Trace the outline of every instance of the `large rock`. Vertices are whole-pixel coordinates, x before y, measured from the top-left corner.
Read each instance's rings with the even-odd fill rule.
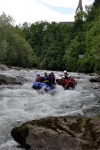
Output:
[[[30,121],[23,124],[19,127],[16,127],[12,129],[11,134],[15,141],[22,145],[27,149],[34,150],[100,150],[100,119],[98,118],[87,118],[69,117],[50,117],[42,119]]]
[[[0,74],[0,84],[18,84],[22,85],[23,83],[27,81],[26,79],[20,76],[12,77],[6,75]]]

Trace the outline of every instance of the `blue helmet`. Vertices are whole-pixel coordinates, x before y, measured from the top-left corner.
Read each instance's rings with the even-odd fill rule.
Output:
[[[40,74],[36,74],[36,76],[40,76]]]

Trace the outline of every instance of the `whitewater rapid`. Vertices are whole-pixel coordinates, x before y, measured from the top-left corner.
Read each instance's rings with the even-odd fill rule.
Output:
[[[46,93],[42,91],[42,93],[37,92],[36,90],[32,89],[32,85],[35,79],[36,73],[41,73],[39,74],[43,75],[43,70],[31,70],[27,69],[27,70],[23,69],[19,71],[15,69],[9,69],[8,67],[8,69],[4,71],[0,70],[0,74],[2,74],[13,77],[19,76],[23,77],[28,80],[22,85],[0,85],[0,150],[21,150],[23,149],[19,147],[18,143],[15,142],[11,136],[10,132],[13,127],[20,125],[24,122],[35,119],[38,119],[43,118],[49,116],[82,116],[93,117],[97,115],[100,115],[100,93],[99,91],[100,87],[98,83],[92,83],[88,80],[92,77],[91,76],[83,74],[73,73],[68,72],[76,79],[77,83],[75,90],[65,90],[60,86],[57,85],[55,91],[52,93]],[[55,75],[58,76],[64,72],[60,72],[54,71]]]

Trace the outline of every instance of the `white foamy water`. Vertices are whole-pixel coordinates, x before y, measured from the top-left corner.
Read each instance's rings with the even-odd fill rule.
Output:
[[[24,122],[30,120],[43,118],[49,116],[94,116],[98,114],[100,114],[100,105],[99,101],[100,97],[99,91],[96,91],[96,95],[93,87],[95,86],[99,86],[89,82],[89,80],[90,76],[82,74],[73,73],[69,73],[73,76],[74,76],[78,83],[75,89],[76,90],[65,90],[60,86],[57,85],[55,91],[52,93],[46,93],[44,92],[40,93],[32,89],[32,85],[35,79],[36,74],[38,70],[24,70],[18,71],[13,69],[9,69],[6,71],[0,71],[0,74],[4,74],[12,77],[21,76],[27,79],[29,81],[21,85],[1,85],[0,88],[0,150],[20,150],[22,149],[17,147],[18,145],[12,138],[10,133],[12,128],[18,125],[20,125]],[[56,76],[57,75],[62,74],[62,72],[54,72]],[[44,72],[40,70],[38,71],[41,75]]]

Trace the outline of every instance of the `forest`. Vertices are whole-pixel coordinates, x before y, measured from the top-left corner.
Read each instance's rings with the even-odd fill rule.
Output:
[[[25,22],[21,25],[14,25],[14,21],[12,17],[8,16],[4,13],[0,16],[0,64],[4,64],[8,66],[15,66],[27,68],[33,68],[50,70],[54,70],[61,71],[66,69],[68,71],[73,72],[92,73],[96,73],[100,74],[100,0],[95,0],[93,4],[85,7],[85,11],[81,12],[75,14],[75,20],[72,24],[72,25],[58,23],[54,22],[50,23],[46,21],[44,23],[43,21],[32,23],[32,24]]]

